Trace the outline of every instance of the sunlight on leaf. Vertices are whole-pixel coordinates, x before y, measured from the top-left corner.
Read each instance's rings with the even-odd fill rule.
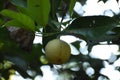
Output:
[[[47,24],[50,10],[50,4],[49,0],[28,0],[27,2],[28,8],[28,12],[31,17],[41,26],[45,26]]]

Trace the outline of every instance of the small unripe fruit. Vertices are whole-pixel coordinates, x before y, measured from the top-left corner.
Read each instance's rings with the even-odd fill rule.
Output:
[[[46,57],[50,63],[55,64],[61,64],[66,63],[69,59],[71,54],[71,50],[69,45],[65,42],[59,39],[56,39],[49,41],[46,46],[45,49],[45,53]]]

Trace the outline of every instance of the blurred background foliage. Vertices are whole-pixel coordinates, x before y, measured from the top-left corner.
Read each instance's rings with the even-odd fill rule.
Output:
[[[106,45],[110,45],[115,44],[119,46],[120,44],[120,22],[119,24],[120,18],[119,20],[120,15],[119,14],[115,14],[111,17],[102,15],[96,16],[95,15],[91,16],[87,16],[79,15],[74,9],[76,2],[79,2],[82,6],[86,4],[86,0],[0,0],[0,79],[3,80],[8,80],[10,77],[10,75],[16,75],[16,71],[24,78],[29,78],[34,80],[37,75],[43,75],[43,72],[41,71],[41,67],[45,65],[49,65],[51,69],[54,69],[61,77],[62,75],[61,80],[96,80],[100,77],[105,80],[109,79],[107,76],[100,73],[100,70],[105,67],[103,63],[105,61],[106,61],[111,64],[115,63],[113,62],[109,62],[109,60],[105,60],[94,58],[92,58],[89,54],[91,51],[94,45],[103,45],[99,43],[101,42],[105,42],[106,40]],[[66,35],[70,35],[75,37],[80,40],[78,40],[71,43],[69,43],[77,49],[79,54],[75,55],[75,53],[70,54],[72,55],[70,59],[67,64],[58,65],[50,64],[46,59],[44,53],[44,48],[45,46],[48,42],[49,41],[58,37],[64,36]],[[87,55],[82,53],[80,50],[81,47],[80,44],[85,41],[86,43],[88,53]],[[38,44],[33,43],[33,42],[36,36],[37,37],[42,38],[42,43],[36,43]],[[106,4],[107,0],[98,0],[98,2],[102,1]],[[115,55],[117,60],[119,59],[119,55]],[[118,68],[117,66],[116,70],[120,70],[119,66]],[[66,22],[67,16],[69,16],[68,20]],[[62,78],[62,77],[66,76],[66,79]],[[118,0],[115,1],[119,2]],[[32,72],[32,74],[29,73]]]

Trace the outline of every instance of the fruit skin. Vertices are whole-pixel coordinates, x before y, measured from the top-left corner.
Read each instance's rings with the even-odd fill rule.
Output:
[[[65,42],[59,39],[54,39],[50,41],[49,41],[46,46],[45,49],[45,53],[46,57],[50,63],[55,64],[61,64],[65,63],[69,60],[71,53],[71,49],[69,45]]]

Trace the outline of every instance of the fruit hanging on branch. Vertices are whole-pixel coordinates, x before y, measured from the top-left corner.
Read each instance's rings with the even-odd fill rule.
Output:
[[[71,49],[69,45],[70,44],[68,44],[65,42],[59,39],[54,39],[50,41],[49,41],[46,46],[45,49],[45,53],[46,57],[50,63],[55,64],[62,64],[66,63],[69,59],[71,54]]]

